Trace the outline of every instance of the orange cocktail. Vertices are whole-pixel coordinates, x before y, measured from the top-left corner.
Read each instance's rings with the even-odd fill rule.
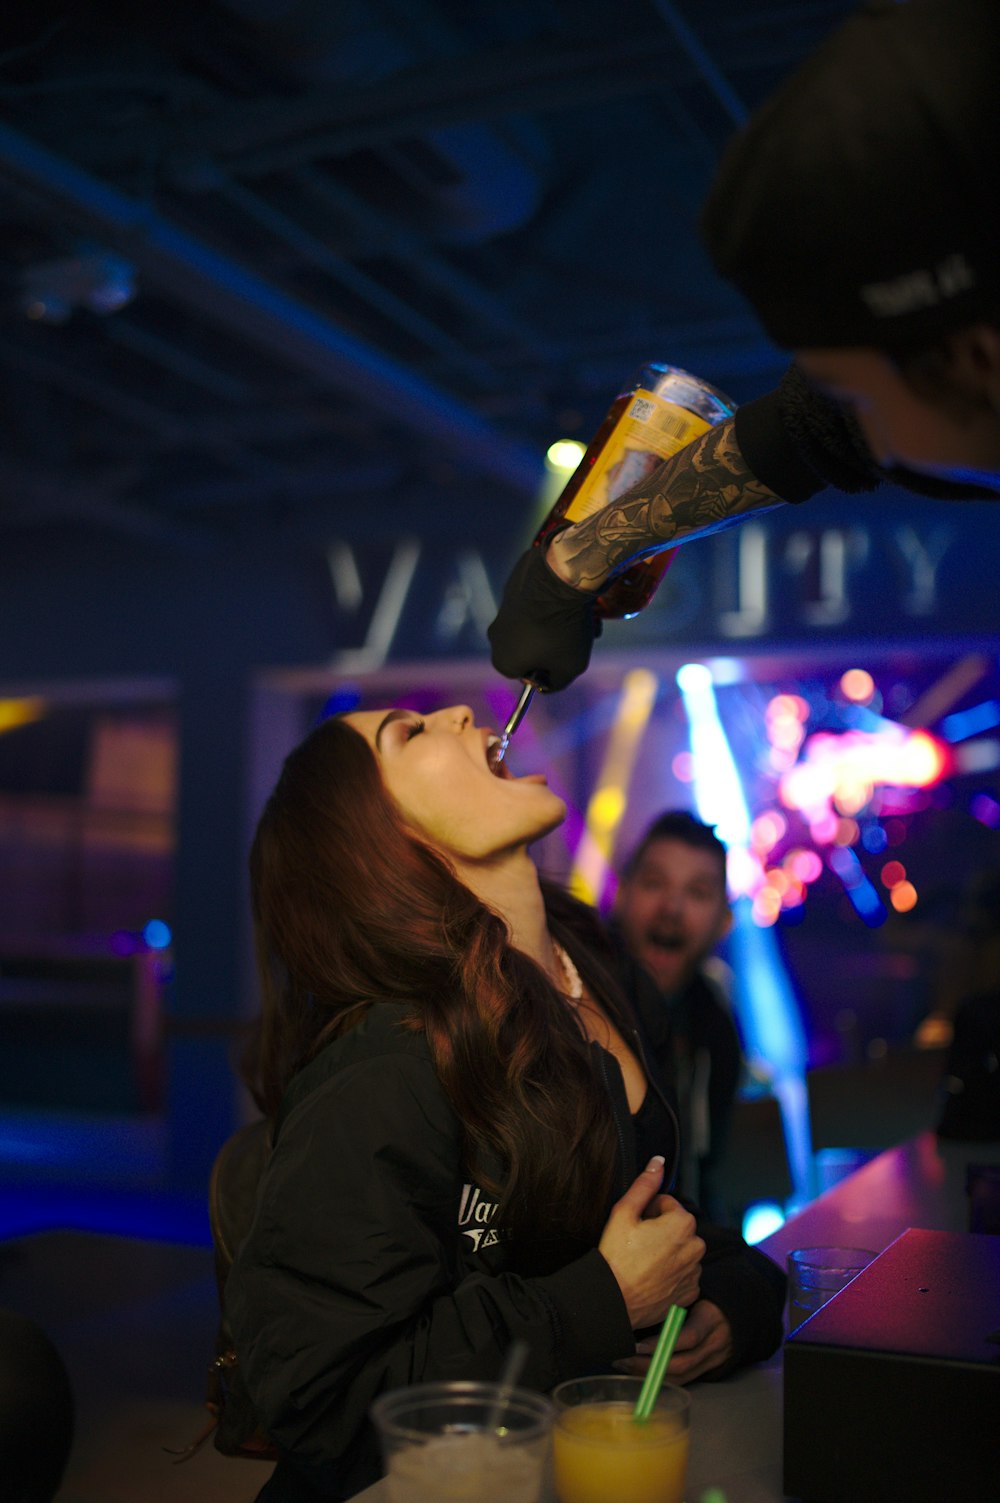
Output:
[[[560,1385],[556,1390],[557,1417],[553,1432],[554,1481],[558,1503],[673,1503],[683,1503],[689,1439],[689,1398],[685,1391],[666,1384],[649,1419],[638,1423],[633,1418],[633,1408],[641,1386],[640,1380],[608,1376]]]

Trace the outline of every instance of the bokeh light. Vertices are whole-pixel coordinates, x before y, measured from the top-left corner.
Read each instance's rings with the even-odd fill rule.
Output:
[[[769,927],[775,924],[781,911],[781,897],[773,887],[765,885],[760,888],[754,897],[751,911],[754,922],[761,927]]]
[[[545,461],[550,470],[560,473],[570,473],[576,469],[585,452],[585,445],[578,440],[560,439],[551,444],[546,452]]]
[[[841,677],[839,686],[844,697],[854,703],[866,705],[870,703],[875,693],[875,683],[870,673],[862,669],[852,669],[845,672]]]
[[[675,778],[682,783],[689,783],[693,780],[694,772],[693,758],[689,751],[682,751],[675,755],[671,763],[671,770]]]
[[[589,819],[593,826],[606,830],[614,828],[622,816],[625,806],[625,792],[620,786],[606,786],[597,790],[591,800],[589,807]]]
[[[785,834],[787,829],[787,822],[779,811],[771,810],[757,817],[751,825],[751,846],[762,854],[769,852]]]
[[[153,919],[148,922],[143,931],[143,938],[148,948],[155,950],[162,950],[168,948],[172,940],[172,933],[170,928],[163,920]]]
[[[879,824],[873,822],[868,824],[862,832],[861,839],[863,846],[870,854],[877,855],[887,848],[888,840],[885,831]]]
[[[839,825],[839,821],[836,815],[831,812],[822,815],[810,822],[810,833],[815,845],[826,845],[835,841]]]
[[[970,800],[970,812],[977,821],[989,828],[1000,828],[1000,802],[990,795],[981,791]]]
[[[822,873],[823,867],[822,860],[816,851],[799,848],[787,853],[784,859],[784,863],[798,881],[805,884],[810,884],[816,881]]]

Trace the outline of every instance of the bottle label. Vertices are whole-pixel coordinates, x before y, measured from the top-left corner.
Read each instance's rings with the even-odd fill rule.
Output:
[[[640,387],[626,401],[625,409],[595,460],[592,468],[577,490],[564,514],[568,522],[579,522],[592,515],[644,480],[659,464],[711,428],[707,420]]]

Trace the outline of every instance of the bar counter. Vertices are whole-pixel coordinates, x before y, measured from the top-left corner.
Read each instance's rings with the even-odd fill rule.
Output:
[[[909,1226],[954,1232],[967,1230],[966,1167],[970,1162],[1000,1164],[1000,1143],[940,1143],[932,1132],[925,1132],[898,1147],[885,1151],[818,1198],[759,1245],[782,1265],[789,1249],[814,1245],[843,1245],[867,1247],[879,1253]],[[719,1384],[701,1383],[692,1386],[692,1436],[687,1491],[689,1503],[697,1503],[706,1488],[722,1488],[727,1503],[779,1503],[786,1497],[782,1490],[782,1354],[780,1350],[770,1361]],[[386,1503],[385,1483],[379,1482],[356,1496],[356,1503]]]

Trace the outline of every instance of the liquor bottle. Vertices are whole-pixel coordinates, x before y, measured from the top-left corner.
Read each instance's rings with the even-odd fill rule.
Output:
[[[627,387],[616,396],[578,465],[537,532],[532,545],[544,548],[555,532],[590,517],[642,483],[661,463],[736,412],[732,400],[697,376],[663,363],[649,363],[641,368]],[[650,602],[677,550],[666,545],[627,563],[610,577],[594,604],[595,613],[604,619],[634,617]],[[513,734],[523,719],[537,687],[524,679],[520,695],[491,759],[495,771],[504,759]]]
[[[588,518],[640,484],[666,459],[736,412],[732,400],[696,376],[669,365],[652,362],[642,367],[628,386],[617,395],[576,468],[533,539],[535,546],[544,547],[555,531]],[[595,612],[603,618],[632,618],[649,603],[677,550],[665,547],[630,563],[610,578],[595,604]]]

